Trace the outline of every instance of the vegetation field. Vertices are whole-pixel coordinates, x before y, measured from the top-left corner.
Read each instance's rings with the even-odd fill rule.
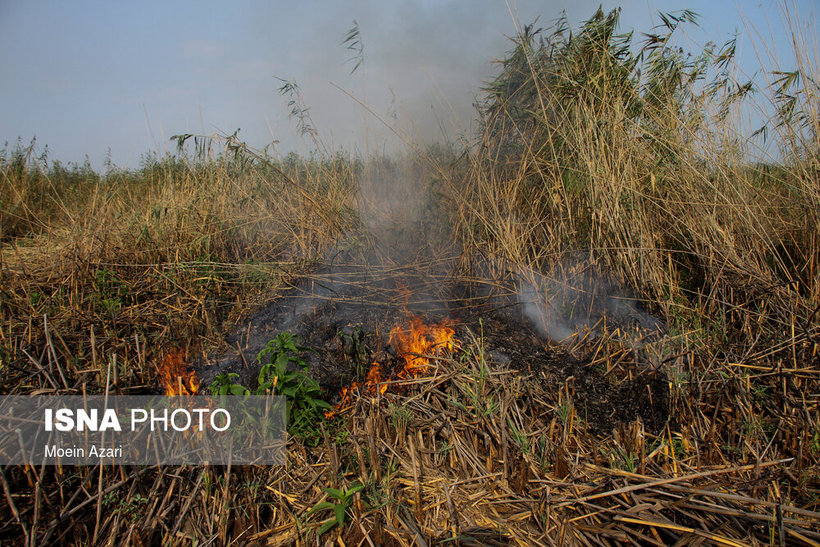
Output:
[[[294,389],[286,466],[120,467],[7,466],[0,471],[0,544],[223,545],[569,545],[582,544],[697,545],[820,544],[820,73],[811,40],[793,28],[796,67],[761,67],[760,84],[738,79],[734,39],[693,52],[681,48],[677,36],[698,19],[691,11],[662,14],[660,27],[633,33],[619,27],[618,12],[599,12],[574,29],[565,20],[548,29],[523,26],[475,105],[481,131],[456,143],[413,144],[391,157],[329,152],[290,83],[284,87],[299,129],[317,145],[313,154],[275,157],[245,145],[237,135],[178,135],[178,154],[145,157],[140,168],[96,172],[88,166],[52,162],[34,145],[6,146],[0,157],[0,382],[2,395],[157,393],[172,362],[174,377],[193,374],[198,392]],[[230,333],[290,287],[321,272],[341,256],[383,272],[447,263],[447,285],[481,287],[537,301],[534,314],[556,319],[530,321],[525,334],[466,304],[455,342],[405,351],[432,355],[421,372],[394,381],[398,388],[380,392],[360,352],[346,364],[360,387],[340,396],[338,383],[320,382],[289,335],[271,336],[273,356],[289,355],[289,370],[265,369],[269,383],[222,374],[206,378],[208,357],[231,349]],[[373,329],[367,351],[376,354],[401,341]]]

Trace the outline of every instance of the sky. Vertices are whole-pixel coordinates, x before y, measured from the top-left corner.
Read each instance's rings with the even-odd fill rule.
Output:
[[[649,31],[659,20],[656,13],[690,8],[700,15],[700,28],[689,27],[685,38],[695,45],[711,40],[720,44],[737,32],[740,36],[740,66],[750,74],[759,69],[758,54],[766,47],[785,69],[793,64],[780,3],[773,0],[734,2],[723,0],[548,1],[512,0],[418,0],[398,2],[312,0],[166,1],[119,2],[95,1],[0,0],[0,142],[13,148],[19,138],[25,146],[35,136],[39,152],[48,147],[48,159],[81,163],[87,159],[95,169],[102,169],[107,159],[118,168],[137,168],[148,152],[162,154],[176,150],[170,139],[174,134],[237,134],[248,145],[260,149],[275,141],[274,153],[302,152],[312,148],[299,134],[284,97],[278,91],[284,81],[296,81],[320,137],[329,149],[368,153],[397,149],[400,140],[377,116],[418,142],[453,139],[475,127],[474,100],[499,68],[493,62],[511,48],[517,25],[538,20],[538,26],[548,27],[564,11],[575,28],[601,5],[605,11],[621,6],[621,30]],[[363,63],[351,73],[355,65],[342,41],[356,20],[363,44]],[[803,0],[792,3],[798,24],[808,24],[811,36],[816,38],[815,1]]]

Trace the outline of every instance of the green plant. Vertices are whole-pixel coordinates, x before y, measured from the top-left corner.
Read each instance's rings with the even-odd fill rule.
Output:
[[[332,510],[335,518],[326,522],[318,529],[318,535],[323,534],[335,526],[343,527],[347,523],[348,512],[352,503],[354,495],[364,489],[362,484],[356,483],[348,489],[341,489],[325,488],[322,490],[336,502],[322,501],[309,510],[307,514],[308,516],[319,512]]]
[[[128,293],[128,285],[117,277],[113,271],[103,268],[95,271],[93,282],[93,286],[95,291],[95,299],[99,306],[110,315],[114,316],[120,311],[123,305],[127,303],[125,300]]]
[[[680,460],[685,458],[687,452],[682,439],[679,437],[674,437],[672,440],[672,444],[671,448],[674,455],[675,459]]]
[[[535,441],[534,448],[534,452],[540,465],[541,472],[547,472],[552,463],[550,456],[550,448],[549,443],[546,437],[541,437]]]
[[[233,395],[243,396],[252,394],[259,395],[270,393],[287,397],[288,433],[305,438],[318,438],[317,423],[324,420],[324,411],[333,407],[321,398],[322,390],[318,383],[308,373],[308,364],[300,357],[300,353],[311,350],[298,345],[298,337],[287,332],[282,332],[274,339],[257,355],[257,360],[262,365],[258,376],[256,388],[253,392],[235,381],[240,377],[235,373],[223,373],[218,375],[209,387],[211,393],[216,396]],[[295,369],[288,368],[295,364]]]
[[[240,384],[236,383],[234,380],[240,376],[236,373],[223,373],[218,375],[209,387],[210,391],[214,396],[235,395],[246,395],[251,394],[249,390]]]
[[[45,299],[45,295],[39,290],[33,290],[29,295],[29,302],[32,308],[36,309],[39,304]]]
[[[451,443],[445,441],[437,448],[437,453],[445,458],[447,458],[454,447]]]
[[[112,298],[104,298],[100,300],[100,303],[105,310],[110,314],[113,315],[117,314],[120,310],[122,306],[122,301],[117,297]]]
[[[376,480],[375,475],[372,475],[366,486],[366,507],[370,510],[378,510],[385,507],[392,506],[394,507],[401,502],[396,496],[396,489],[392,486],[392,482],[398,471],[398,464],[394,459],[388,462],[385,472],[380,480]]]
[[[558,417],[562,424],[566,425],[571,415],[572,408],[570,403],[564,402],[559,407],[557,413]]]
[[[121,515],[124,519],[130,522],[134,522],[141,517],[146,505],[150,500],[138,493],[128,499],[120,499],[117,503],[118,496],[115,492],[111,492],[104,497],[103,504],[107,506],[117,504],[112,513]]]
[[[526,431],[519,429],[513,424],[512,420],[508,416],[507,422],[514,441],[515,441],[522,453],[525,454],[529,453],[530,449],[530,442],[528,437]]]
[[[287,397],[288,429],[293,434],[303,436],[311,432],[315,433],[317,423],[323,420],[325,410],[329,410],[333,407],[321,398],[322,390],[318,383],[308,373],[308,365],[299,354],[310,349],[298,346],[298,337],[287,332],[283,332],[269,342],[267,347],[260,352],[257,359],[262,366],[258,378],[257,394],[263,394],[269,391]],[[296,365],[296,370],[290,370],[288,365]]]
[[[612,463],[613,467],[632,473],[636,472],[636,459],[635,455],[620,447],[615,447],[610,453],[610,460]]]
[[[387,410],[389,416],[392,424],[397,433],[403,438],[406,434],[407,426],[411,416],[411,412],[406,407],[392,403],[390,403]]]
[[[251,285],[263,285],[270,282],[275,279],[275,275],[267,265],[254,259],[248,259],[245,262],[241,270],[242,274],[242,282]]]
[[[343,331],[339,331],[338,336],[343,346],[347,348],[346,352],[349,358],[353,361],[357,381],[364,380],[369,369],[369,367],[366,350],[364,343],[362,328],[357,324],[349,334]]]
[[[474,365],[467,369],[467,381],[463,382],[459,381],[456,385],[463,395],[463,402],[454,401],[458,407],[478,417],[485,417],[490,416],[498,410],[500,403],[488,388],[488,379],[490,375],[490,368],[486,358],[484,344],[483,321],[479,321],[480,331],[480,336],[471,343],[467,345],[461,354],[461,362]]]

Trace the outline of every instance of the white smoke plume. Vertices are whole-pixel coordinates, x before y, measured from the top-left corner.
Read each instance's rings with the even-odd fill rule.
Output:
[[[590,336],[596,337],[604,319],[610,325],[639,329],[645,332],[662,331],[662,325],[658,319],[640,310],[635,299],[628,295],[626,290],[588,268],[582,268],[579,261],[574,267],[555,268],[560,274],[550,278],[528,268],[518,267],[515,277],[517,298],[524,315],[539,333],[553,341],[560,342],[579,332],[590,331]]]

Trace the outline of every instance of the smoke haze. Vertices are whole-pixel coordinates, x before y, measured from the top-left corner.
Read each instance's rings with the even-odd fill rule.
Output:
[[[630,329],[639,329],[645,332],[660,332],[664,328],[658,319],[640,310],[635,299],[625,289],[595,270],[580,255],[566,260],[555,268],[553,276],[547,277],[535,271],[519,266],[516,273],[517,299],[527,320],[544,336],[556,342],[562,341],[576,333],[590,330],[589,336],[596,337],[601,327],[601,320],[608,321],[610,327],[614,326]]]

